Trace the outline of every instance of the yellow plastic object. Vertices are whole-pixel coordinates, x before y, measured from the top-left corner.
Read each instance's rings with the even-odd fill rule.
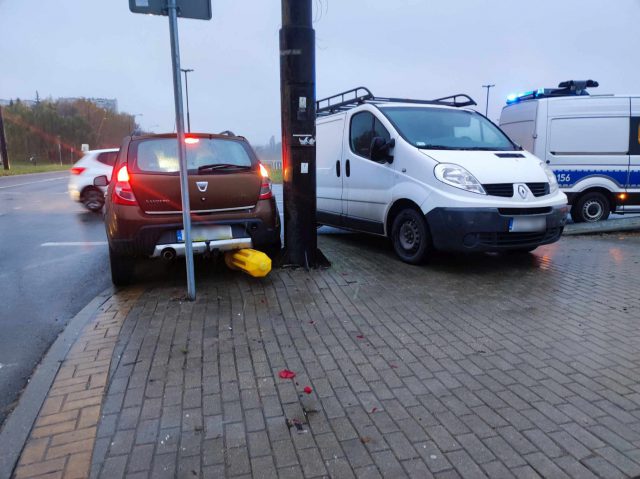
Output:
[[[243,271],[254,277],[264,277],[271,271],[272,263],[270,258],[263,252],[252,249],[243,249],[239,250],[225,252],[225,262],[229,268]]]

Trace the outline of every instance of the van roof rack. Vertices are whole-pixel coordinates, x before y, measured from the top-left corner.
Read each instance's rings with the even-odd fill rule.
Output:
[[[381,97],[376,97],[368,88],[360,86],[317,101],[316,104],[316,116],[324,116],[339,112],[348,110],[364,103],[370,103],[374,104],[383,103],[405,103],[418,104],[439,105],[457,107],[463,107],[477,105],[477,103],[469,96],[465,94],[458,94],[431,100],[422,100]]]
[[[558,88],[542,88],[518,94],[508,95],[507,102],[508,105],[528,100],[553,97],[570,96],[588,96],[587,88],[596,88],[600,85],[597,81],[591,80],[570,80],[559,83]]]

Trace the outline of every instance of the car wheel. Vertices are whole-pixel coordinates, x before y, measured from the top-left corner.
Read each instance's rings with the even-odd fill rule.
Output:
[[[130,284],[133,278],[134,268],[135,265],[133,257],[121,255],[116,253],[109,247],[109,256],[111,273],[112,283],[116,286],[124,286]]]
[[[282,243],[280,238],[278,238],[278,240],[270,245],[266,245],[264,248],[260,249],[262,251],[273,260],[275,258],[279,255],[282,247]]]
[[[431,248],[431,239],[425,218],[420,212],[414,209],[408,208],[403,210],[395,217],[392,225],[391,238],[395,252],[400,258],[403,261],[410,264],[419,264],[423,262],[428,252]]]
[[[82,197],[82,202],[85,207],[89,210],[93,212],[99,212],[102,208],[104,204],[104,194],[100,190],[93,188],[88,188],[83,192]]]
[[[595,222],[608,219],[611,209],[611,205],[609,200],[604,194],[597,192],[591,192],[582,195],[572,207],[571,214],[573,221],[577,223],[586,222]]]

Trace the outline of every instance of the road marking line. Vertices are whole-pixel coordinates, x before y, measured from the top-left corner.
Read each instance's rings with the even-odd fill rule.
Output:
[[[66,179],[69,177],[65,175],[66,176],[35,181],[22,183],[11,185],[4,186],[0,186],[0,189],[4,189],[11,188],[28,185],[45,182],[53,181],[57,180]]]
[[[57,246],[100,246],[107,245],[107,241],[97,241],[95,242],[48,242],[40,245],[44,247]]]

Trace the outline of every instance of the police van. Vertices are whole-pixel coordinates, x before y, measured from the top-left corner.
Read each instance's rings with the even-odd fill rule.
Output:
[[[316,146],[317,223],[390,237],[396,253],[404,262],[418,264],[433,250],[464,251],[530,251],[541,245],[558,241],[563,230],[568,212],[566,196],[559,190],[555,175],[543,162],[511,141],[496,125],[470,107],[476,104],[469,96],[461,94],[429,101],[375,97],[368,88],[360,87],[317,101]]]
[[[566,194],[571,205],[571,216],[575,222],[593,222],[606,219],[611,212],[620,213],[640,212],[640,95],[591,95],[586,89],[598,87],[598,83],[592,80],[561,82],[557,88],[544,88],[510,96],[500,116],[500,127],[515,141],[544,161],[553,169],[560,187]]]

